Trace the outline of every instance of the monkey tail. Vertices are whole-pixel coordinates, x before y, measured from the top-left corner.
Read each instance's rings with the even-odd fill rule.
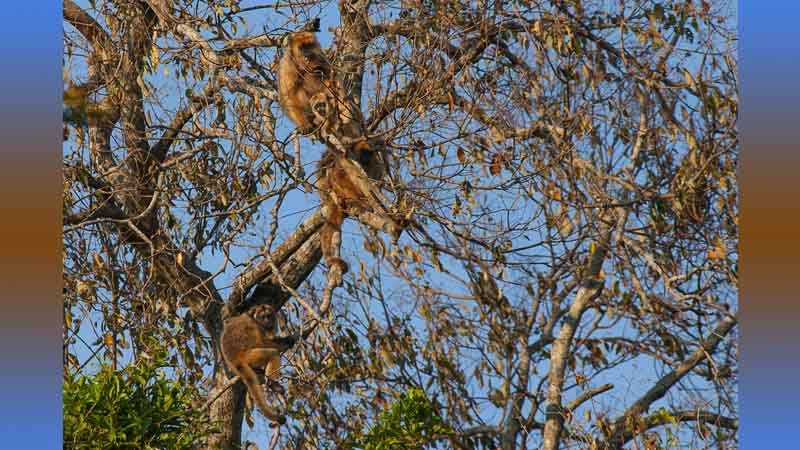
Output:
[[[245,384],[251,397],[265,416],[274,422],[283,425],[286,421],[284,416],[272,410],[267,404],[262,391],[256,374],[248,364],[235,364],[233,367]]]

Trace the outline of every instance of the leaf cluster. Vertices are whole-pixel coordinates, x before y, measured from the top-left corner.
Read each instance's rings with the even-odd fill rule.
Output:
[[[373,427],[365,434],[354,440],[353,447],[365,450],[406,450],[419,449],[439,438],[453,433],[452,428],[445,424],[442,418],[437,414],[435,406],[421,389],[414,388],[399,397],[389,410],[382,413]]]
[[[72,450],[87,449],[161,449],[180,450],[193,448],[214,430],[208,423],[202,412],[191,404],[195,393],[193,388],[166,377],[160,369],[165,367],[166,352],[161,352],[151,359],[143,358],[118,371],[104,364],[97,373],[91,375],[72,373],[65,376],[63,389],[64,421],[64,448]]]

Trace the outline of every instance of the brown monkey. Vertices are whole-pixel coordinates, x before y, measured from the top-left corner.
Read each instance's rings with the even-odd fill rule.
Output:
[[[331,65],[323,53],[319,43],[314,34],[310,32],[298,32],[287,35],[284,53],[279,64],[279,101],[284,111],[295,124],[304,129],[310,129],[314,127],[314,115],[312,111],[312,99],[319,98],[332,91],[335,84],[332,77]]]
[[[336,286],[341,283],[341,275],[347,271],[347,264],[338,256],[341,240],[341,226],[345,217],[352,216],[374,229],[387,231],[396,241],[403,228],[398,221],[393,220],[385,206],[386,202],[374,180],[382,181],[388,171],[381,154],[372,150],[364,137],[363,119],[357,107],[348,101],[336,82],[330,63],[325,57],[315,35],[309,32],[296,32],[287,37],[284,54],[279,65],[279,100],[286,114],[301,128],[315,130],[328,147],[319,163],[320,174],[317,186],[322,203],[322,210],[326,220],[321,233],[323,256],[331,269],[330,278]]]
[[[221,340],[221,348],[223,357],[228,365],[241,379],[245,384],[250,395],[264,415],[274,422],[281,424],[285,423],[285,417],[273,411],[267,404],[257,376],[252,368],[264,368],[267,382],[276,383],[279,375],[281,354],[292,346],[296,340],[296,336],[276,337],[277,327],[276,313],[273,307],[266,305],[258,305],[251,308],[247,312],[231,318],[225,322]]]
[[[278,87],[279,101],[286,115],[307,134],[314,129],[320,131],[322,140],[338,139],[340,133],[351,139],[363,135],[362,125],[363,119],[359,110],[348,101],[336,80],[332,66],[325,56],[318,41],[313,33],[302,31],[288,35],[285,42],[285,50],[279,64]],[[324,131],[320,129],[324,125]]]
[[[341,227],[345,217],[354,217],[374,229],[387,232],[396,242],[405,225],[405,219],[396,220],[385,206],[387,202],[375,181],[380,179],[383,172],[376,161],[377,156],[365,141],[360,141],[351,148],[353,155],[344,155],[335,149],[327,148],[319,163],[319,178],[316,186],[320,196],[323,214],[326,220],[321,232],[322,251],[326,262],[334,273],[335,285],[341,284],[341,275],[348,271],[348,264],[338,256],[341,243]]]

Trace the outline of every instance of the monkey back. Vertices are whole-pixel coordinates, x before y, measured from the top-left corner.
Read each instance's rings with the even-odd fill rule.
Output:
[[[269,339],[273,336],[274,331],[265,327],[255,319],[248,314],[244,313],[226,321],[221,338],[221,347],[224,355],[235,355],[241,352],[254,348],[269,346]],[[264,320],[274,325],[274,318]]]

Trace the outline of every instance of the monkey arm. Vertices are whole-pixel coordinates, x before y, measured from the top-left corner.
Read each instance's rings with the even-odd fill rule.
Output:
[[[303,55],[307,61],[310,72],[322,77],[324,79],[330,78],[331,74],[331,65],[325,56],[321,54],[318,49],[303,49]]]
[[[349,208],[348,215],[355,217],[360,221],[376,230],[383,231],[389,234],[396,240],[398,239],[403,227],[391,217],[391,213],[385,205],[389,203],[376,184],[367,175],[362,167],[349,159],[343,158],[338,163],[355,189],[360,193],[359,197],[366,205]]]
[[[371,207],[377,212],[389,212],[383,205],[388,204],[388,201],[375,184],[369,177],[363,168],[358,164],[347,158],[343,158],[339,160],[339,165],[345,173],[347,177],[365,199],[369,202]]]
[[[267,362],[265,366],[265,378],[272,384],[278,382],[280,374],[281,363],[280,356],[272,356]]]
[[[264,348],[259,350],[265,350],[277,352],[279,355],[284,352],[290,348],[296,343],[297,339],[297,335],[291,335],[285,336],[271,338],[264,340]]]
[[[395,240],[398,240],[403,228],[395,221],[387,216],[377,214],[367,211],[359,210],[355,216],[359,221],[376,230],[384,232],[388,234]]]

